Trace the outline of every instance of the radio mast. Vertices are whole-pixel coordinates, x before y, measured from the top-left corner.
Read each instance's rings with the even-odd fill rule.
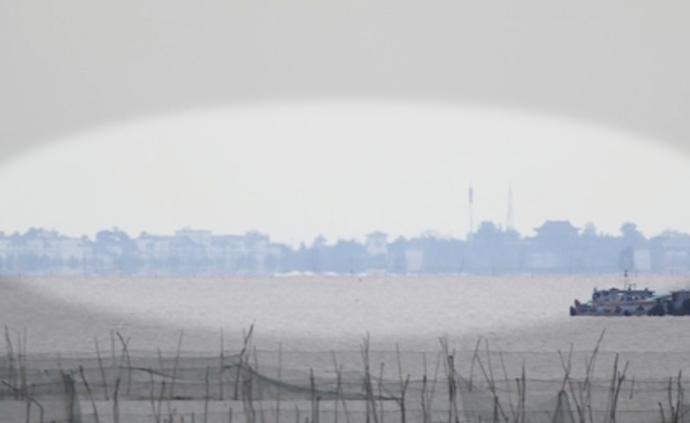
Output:
[[[468,191],[469,218],[469,227],[468,240],[471,240],[473,238],[474,230],[474,190],[471,184],[470,185]]]

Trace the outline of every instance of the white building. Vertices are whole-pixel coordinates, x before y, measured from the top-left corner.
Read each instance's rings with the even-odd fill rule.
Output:
[[[167,258],[171,255],[171,241],[169,237],[155,236],[144,233],[142,233],[135,241],[136,246],[140,256],[141,257],[148,260],[163,260]]]
[[[11,239],[2,237],[1,239],[0,237],[0,259],[7,259],[12,253],[12,244]]]
[[[633,255],[634,266],[636,271],[647,272],[651,270],[651,253],[649,249],[635,249]]]
[[[377,231],[367,235],[366,246],[366,251],[370,256],[385,255],[388,253],[388,249],[387,234]]]
[[[196,244],[203,247],[208,251],[211,247],[212,235],[211,231],[205,230],[194,230],[189,228],[185,228],[175,232],[175,237],[185,237],[187,238]]]
[[[406,273],[420,273],[424,262],[424,253],[422,249],[416,248],[409,248],[405,251],[405,255]]]
[[[531,269],[539,271],[543,271],[556,270],[562,265],[562,261],[557,254],[547,251],[535,251],[529,253],[527,257],[527,267]]]

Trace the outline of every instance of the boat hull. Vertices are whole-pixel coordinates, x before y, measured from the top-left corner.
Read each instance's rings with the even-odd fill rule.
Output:
[[[623,296],[623,300],[601,300],[601,296],[594,297],[592,301],[585,303],[581,303],[576,300],[574,305],[570,307],[570,316],[653,316],[676,315],[690,315],[690,290],[679,290],[666,295],[656,295],[650,298],[630,300]]]
[[[570,316],[638,316],[655,315],[656,310],[663,306],[656,302],[644,302],[642,303],[611,304],[601,305],[581,304],[578,306],[570,306]]]

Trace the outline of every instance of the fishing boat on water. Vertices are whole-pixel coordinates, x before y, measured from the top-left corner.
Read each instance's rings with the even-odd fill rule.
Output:
[[[672,315],[690,315],[690,290],[678,290],[659,294],[648,288],[638,289],[630,283],[626,272],[624,276],[624,289],[614,288],[600,290],[594,289],[591,300],[583,303],[576,299],[570,309],[570,316],[638,316],[651,315],[655,316]]]

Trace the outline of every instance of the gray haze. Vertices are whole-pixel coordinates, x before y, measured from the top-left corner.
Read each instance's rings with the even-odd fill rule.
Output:
[[[374,98],[479,103],[554,113],[628,129],[685,148],[689,134],[690,58],[685,52],[690,33],[687,21],[690,5],[683,1],[651,2],[640,0],[558,2],[544,0],[515,2],[504,0],[490,2],[442,1],[430,3],[410,1],[349,1],[345,2],[205,0],[198,2],[171,0],[95,2],[85,0],[30,2],[19,0],[3,0],[0,5],[0,151],[2,157],[55,136],[107,122],[198,107],[250,101],[321,97]]]
[[[0,168],[0,191],[3,195],[0,231],[15,232],[38,226],[73,235],[90,234],[114,226],[133,234],[147,232],[169,234],[184,226],[235,234],[257,229],[271,234],[274,239],[294,246],[322,235],[330,239],[358,237],[378,229],[394,236],[416,236],[428,230],[463,239],[471,225],[487,219],[529,234],[547,219],[567,219],[580,228],[592,220],[603,233],[617,233],[623,221],[635,221],[647,237],[672,229],[690,232],[690,202],[686,200],[690,168],[686,157],[633,134],[571,120],[478,107],[442,107],[419,104],[360,102],[345,103],[324,101],[212,109],[86,131],[7,161]],[[469,217],[468,186],[473,185],[473,220]],[[512,222],[508,223],[509,186],[513,188]]]

